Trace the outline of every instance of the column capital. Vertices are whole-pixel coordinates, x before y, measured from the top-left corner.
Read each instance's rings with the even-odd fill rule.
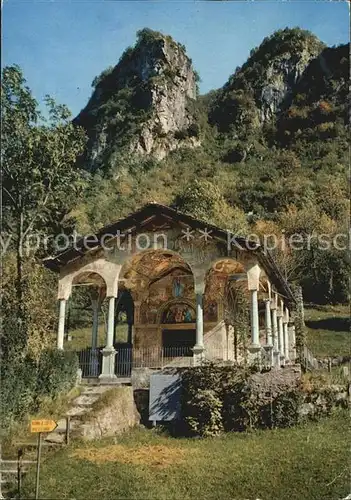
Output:
[[[256,263],[250,263],[248,266],[247,271],[248,289],[251,291],[256,290],[256,292],[259,288],[259,279],[261,271],[260,266]]]
[[[194,285],[195,293],[198,294],[204,294],[206,282],[206,278],[207,268],[204,268],[206,267],[199,265],[201,266],[194,266],[192,269],[194,281]]]
[[[285,323],[289,323],[289,310],[286,306],[284,309],[283,322]]]
[[[277,312],[277,317],[279,318],[283,318],[284,315],[283,312],[280,307],[278,307],[276,308]]]

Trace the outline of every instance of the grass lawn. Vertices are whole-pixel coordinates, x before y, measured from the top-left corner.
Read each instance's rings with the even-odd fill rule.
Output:
[[[350,435],[348,431],[349,416],[345,411],[320,421],[293,428],[240,434],[234,433],[215,438],[199,439],[178,439],[169,437],[154,430],[138,429],[117,438],[90,443],[78,443],[55,452],[46,452],[41,471],[40,499],[112,500],[117,499],[182,499],[199,499],[324,500],[335,500],[345,498],[350,491],[349,460]],[[34,498],[34,471],[24,479],[25,498]]]
[[[350,312],[349,306],[339,305],[337,306],[321,306],[305,309],[305,320],[307,328],[307,344],[315,356],[320,358],[329,357],[346,356],[351,354]]]

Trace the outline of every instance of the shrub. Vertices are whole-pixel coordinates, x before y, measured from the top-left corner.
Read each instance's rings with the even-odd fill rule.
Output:
[[[204,436],[215,435],[224,430],[244,430],[253,424],[251,403],[249,397],[251,393],[247,381],[249,374],[243,367],[221,367],[210,362],[200,367],[185,370],[182,375],[183,396],[182,401],[182,411],[188,432]]]
[[[39,361],[38,368],[37,388],[36,389],[37,395],[49,396],[53,398],[57,397],[60,393],[69,391],[75,384],[77,373],[79,367],[78,363],[78,359],[75,353],[56,350],[50,350],[44,352]]]
[[[35,394],[37,379],[37,369],[34,362],[31,358],[27,357],[23,359],[15,358],[12,360],[2,360],[0,368],[1,379],[0,396],[1,403],[0,406],[0,427],[3,429],[8,429],[14,421],[23,419],[26,414],[34,409],[35,405]]]
[[[206,389],[204,390],[199,390],[188,403],[188,409],[189,413],[185,418],[186,423],[192,433],[205,437],[217,435],[219,433],[223,430],[222,415],[222,402],[215,390]]]
[[[299,408],[302,402],[302,393],[298,391],[290,391],[292,392],[284,393],[279,395],[273,400],[272,405],[272,427],[290,427],[296,425],[299,421]]]
[[[245,431],[249,429],[281,427],[290,427],[299,423],[300,415],[299,410],[303,400],[303,395],[301,391],[295,390],[279,394],[274,398],[270,396],[264,396],[254,392],[250,380],[252,374],[250,370],[237,366],[224,367],[212,364],[207,364],[201,367],[188,369],[182,373],[182,412],[186,426],[186,432],[193,435],[206,436],[213,436],[223,431]]]
[[[66,393],[75,385],[78,366],[78,359],[74,353],[53,350],[49,350],[42,353],[37,364],[30,356],[22,358],[18,357],[3,359],[0,368],[1,383],[0,392],[0,427],[7,431],[15,421],[21,421],[25,416],[38,410],[40,406],[41,401],[46,397],[53,399],[57,398],[61,393]]]

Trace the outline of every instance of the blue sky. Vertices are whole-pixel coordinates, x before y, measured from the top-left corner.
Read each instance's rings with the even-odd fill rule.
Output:
[[[91,81],[106,67],[116,64],[124,48],[135,43],[135,34],[138,29],[148,27],[170,35],[187,47],[187,51],[202,80],[200,88],[201,94],[223,85],[234,70],[246,60],[251,49],[260,44],[263,38],[280,28],[297,26],[310,30],[329,46],[349,42],[349,11],[346,2],[301,0],[273,2],[269,0],[216,2],[205,1],[149,0],[132,1],[76,0],[46,0],[42,1],[24,0],[4,0],[3,11],[3,33],[2,66],[17,63],[22,67],[29,86],[38,100],[48,93],[61,103],[67,104],[75,116],[83,108],[91,94]]]

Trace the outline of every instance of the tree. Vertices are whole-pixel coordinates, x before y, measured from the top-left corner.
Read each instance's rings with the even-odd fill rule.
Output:
[[[177,196],[175,200],[175,206],[180,210],[193,216],[231,231],[237,234],[244,234],[248,232],[248,225],[245,214],[241,209],[229,205],[216,185],[206,180],[199,180],[195,179],[180,193]]]
[[[20,68],[15,65],[3,68],[1,96],[2,126],[2,144],[1,157],[3,169],[3,192],[5,244],[9,243],[8,248],[14,248],[16,255],[16,297],[18,318],[23,325],[25,319],[23,301],[23,293],[25,286],[23,273],[25,241],[32,232],[44,233],[63,218],[70,210],[83,186],[83,176],[75,167],[77,157],[82,154],[86,140],[84,130],[71,124],[69,109],[63,105],[57,105],[51,97],[46,96],[45,101],[48,117],[44,118],[40,112],[38,103],[32,95],[31,91],[26,85],[26,81]]]

